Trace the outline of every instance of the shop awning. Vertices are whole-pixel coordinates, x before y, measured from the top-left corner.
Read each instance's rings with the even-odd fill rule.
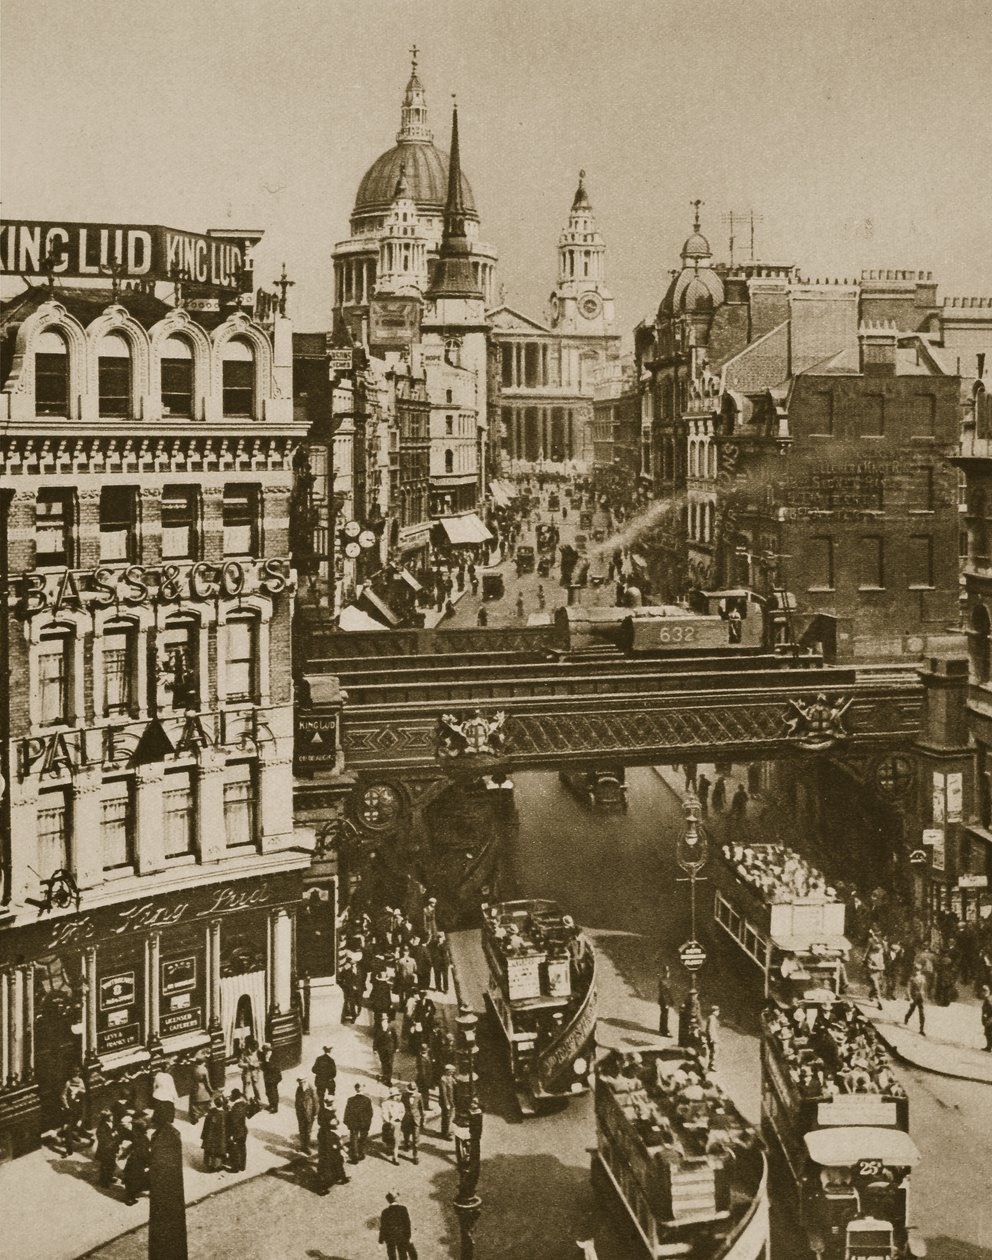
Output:
[[[338,620],[338,628],[343,631],[353,632],[358,631],[380,631],[384,628],[382,624],[369,616],[354,605],[348,605],[342,608]]]
[[[493,536],[476,513],[467,513],[462,515],[449,517],[442,517],[440,520],[451,545],[474,545],[491,541]]]
[[[889,1166],[912,1167],[918,1163],[921,1155],[909,1135],[901,1130],[866,1126],[846,1126],[818,1129],[806,1134],[804,1139],[811,1159],[820,1166],[829,1167],[851,1166],[861,1160],[876,1159]]]
[[[415,593],[419,593],[424,589],[417,579],[405,568],[399,568],[396,573],[396,577],[404,582]]]
[[[400,619],[385,602],[367,586],[362,592],[359,598],[368,602],[372,608],[381,616],[388,627],[393,628],[399,625]]]

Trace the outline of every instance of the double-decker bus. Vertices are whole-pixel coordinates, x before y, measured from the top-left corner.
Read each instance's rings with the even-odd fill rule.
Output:
[[[811,994],[840,994],[846,983],[845,961],[852,946],[845,935],[845,906],[823,877],[795,852],[779,844],[724,844],[717,852],[717,862],[713,864],[715,922],[761,971],[765,995],[789,1001]]]
[[[759,1134],[742,1117],[726,1094],[703,1071],[699,1060],[676,1048],[643,1050],[634,1054],[611,1049],[596,1064],[595,1104],[597,1144],[592,1163],[593,1182],[598,1192],[616,1209],[651,1260],[675,1256],[691,1260],[768,1260],[769,1218],[766,1159]]]
[[[574,922],[553,901],[528,899],[483,905],[482,943],[489,974],[485,1000],[505,1038],[514,1085],[522,1112],[532,1115],[541,1105],[586,1091],[595,1048],[596,1006],[596,960],[591,944]]]
[[[762,1018],[762,1127],[769,1148],[785,1166],[783,1185],[791,1186],[800,1226],[811,1253],[821,1260],[896,1260],[925,1255],[925,1244],[909,1226],[910,1173],[920,1155],[909,1134],[909,1100],[894,1074],[872,1024],[851,1003],[835,1001],[804,1001],[768,1008]]]

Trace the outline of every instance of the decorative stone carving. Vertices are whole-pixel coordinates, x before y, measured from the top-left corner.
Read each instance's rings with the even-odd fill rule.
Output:
[[[440,728],[437,744],[437,753],[440,758],[472,757],[481,755],[498,756],[505,752],[506,738],[503,728],[506,720],[506,713],[500,710],[490,717],[485,717],[478,707],[471,716],[462,720],[453,714],[443,714],[440,719]]]
[[[846,739],[849,735],[842,722],[843,716],[852,703],[853,697],[839,698],[830,703],[824,693],[819,693],[814,701],[807,705],[802,700],[790,699],[788,703],[795,712],[790,716],[788,712],[783,717],[789,733],[801,747],[811,751],[820,751],[831,747],[840,740]]]

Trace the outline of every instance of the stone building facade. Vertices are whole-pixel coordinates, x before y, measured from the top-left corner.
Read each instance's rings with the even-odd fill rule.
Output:
[[[192,312],[151,295],[62,286],[30,288],[6,308],[2,319],[3,654],[12,685],[4,699],[2,893],[0,911],[0,1140],[7,1155],[31,1148],[55,1118],[57,1096],[70,1070],[83,1066],[91,1108],[123,1085],[145,1098],[151,1071],[167,1063],[181,1079],[195,1054],[206,1056],[217,1081],[248,1036],[272,1041],[284,1063],[298,1062],[301,1033],[295,995],[295,916],[309,855],[299,849],[292,815],[293,697],[290,638],[295,578],[289,559],[288,528],[293,452],[307,430],[292,414],[290,324],[283,317],[264,327],[245,309]]]

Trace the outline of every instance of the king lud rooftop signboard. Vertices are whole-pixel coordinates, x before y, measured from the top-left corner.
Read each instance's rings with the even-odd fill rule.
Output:
[[[245,263],[243,246],[226,239],[182,231],[158,225],[131,225],[45,221],[1,220],[0,225],[0,273],[25,277],[106,278],[115,277],[118,281],[137,280],[182,281],[202,286],[238,291],[243,282]]]

